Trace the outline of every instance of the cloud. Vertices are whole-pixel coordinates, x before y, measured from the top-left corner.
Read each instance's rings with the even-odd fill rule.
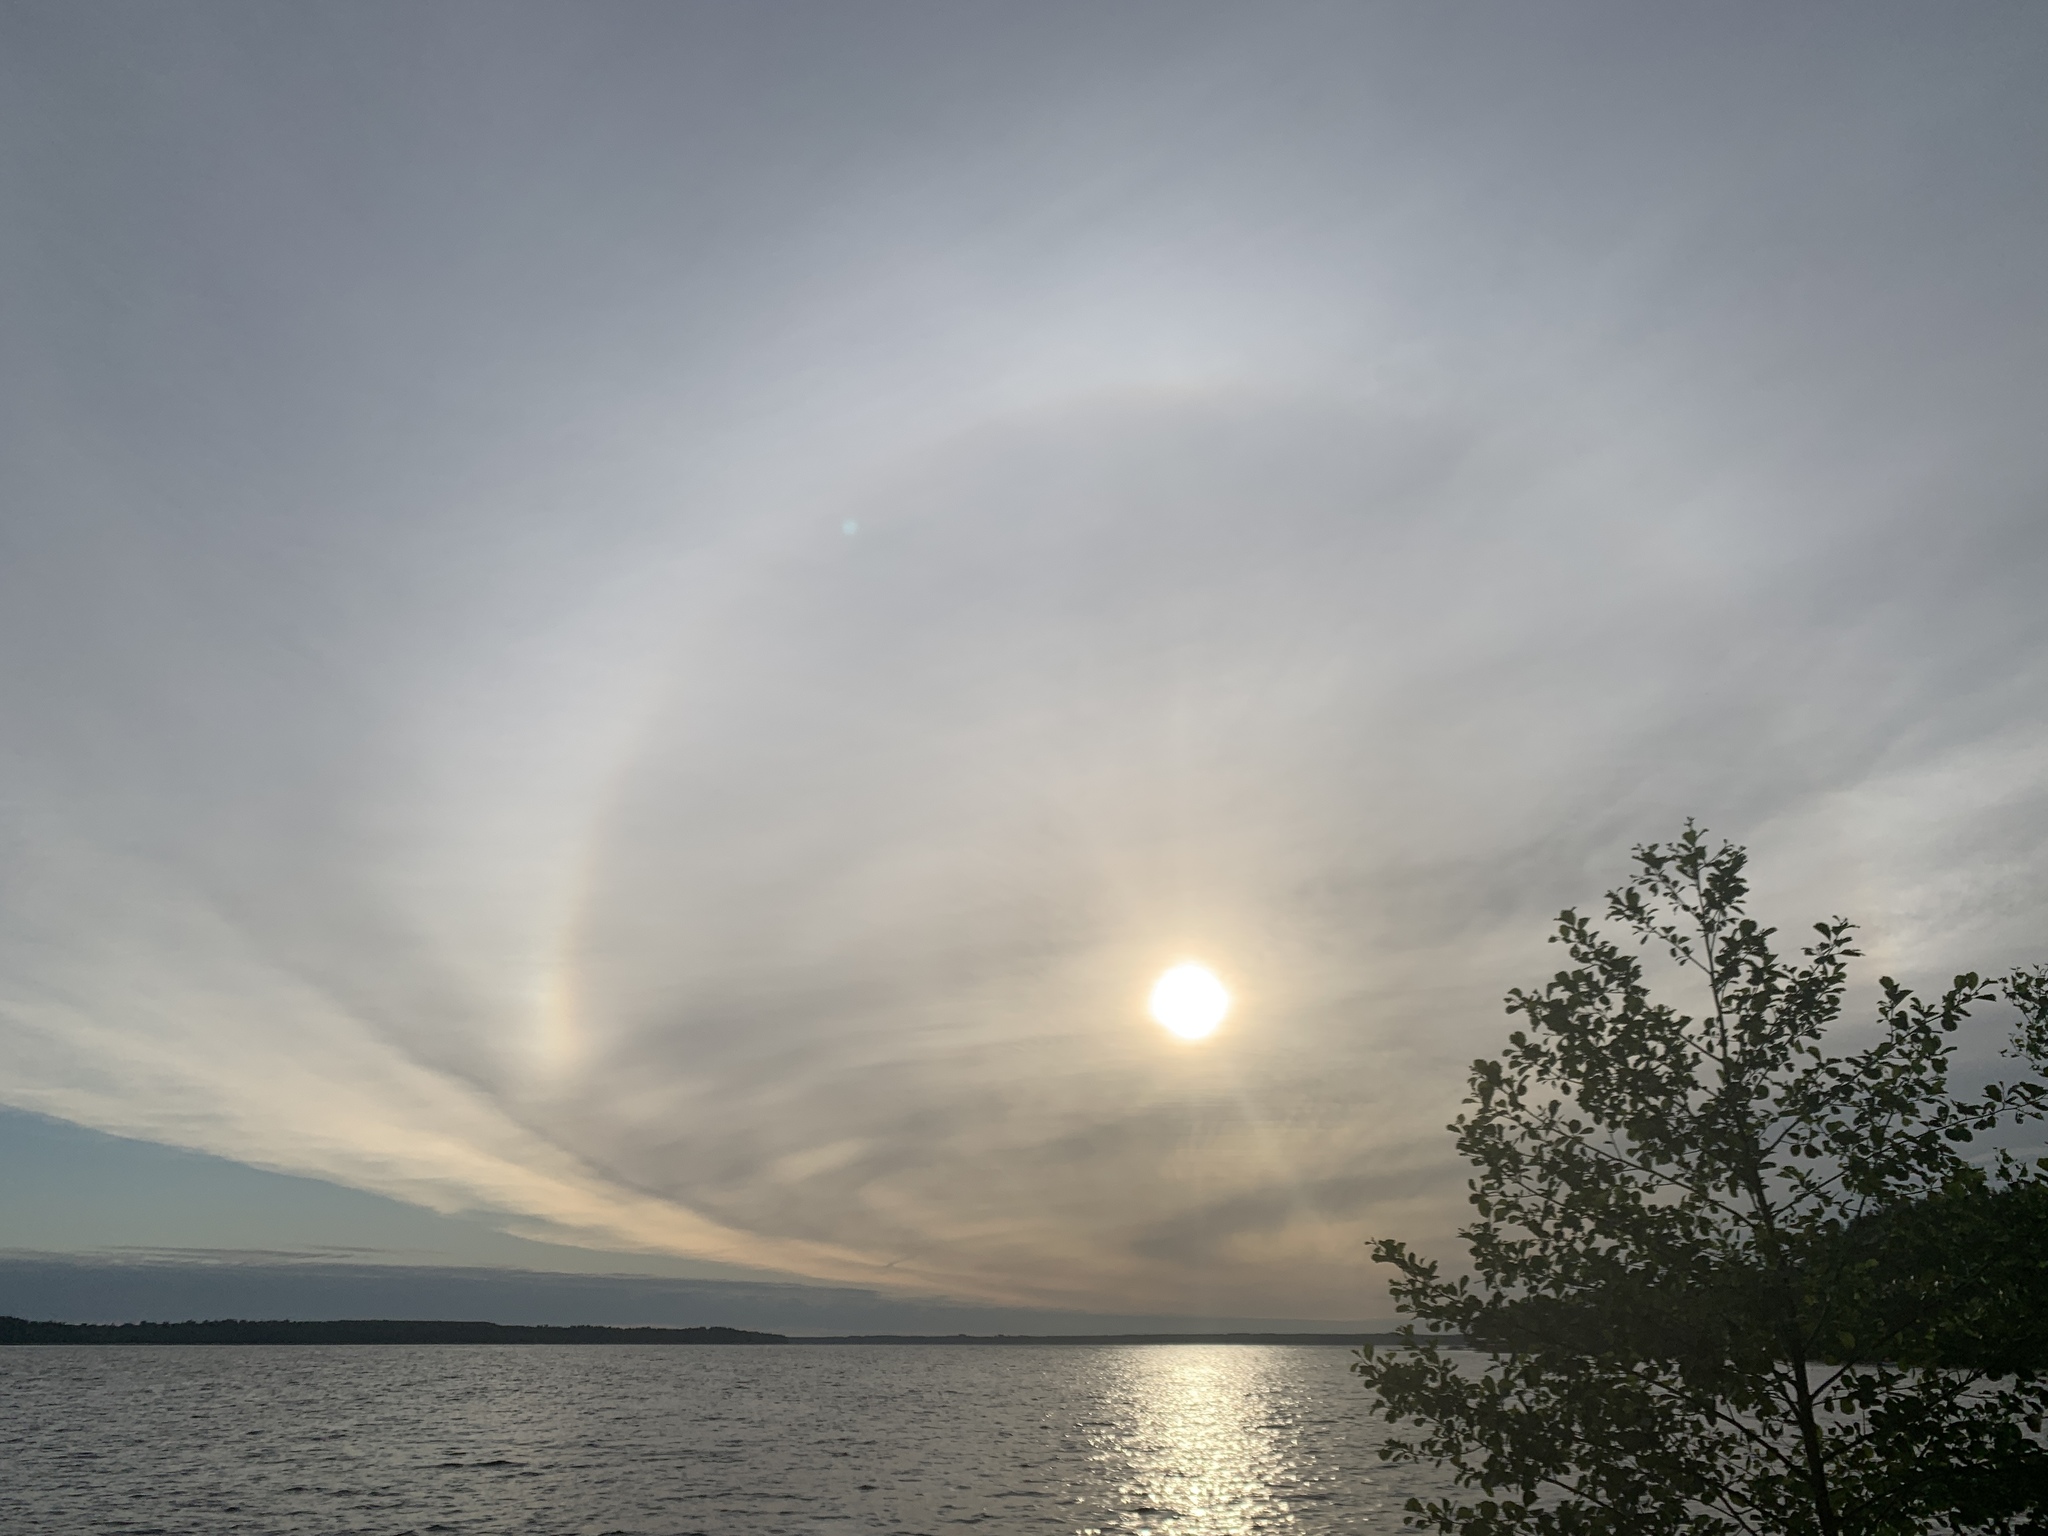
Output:
[[[42,87],[16,98],[31,229],[0,251],[24,329],[5,375],[8,542],[0,573],[0,1099],[80,1123],[337,1181],[545,1237],[1008,1306],[1272,1317],[1351,1316],[1371,1296],[1366,1232],[1444,1238],[1462,1182],[1441,1130],[1508,987],[1544,970],[1543,923],[1689,814],[1754,843],[1773,919],[1868,913],[1874,949],[1907,975],[2028,960],[2042,890],[2041,311],[2013,243],[2039,235],[2031,17],[1964,33],[1751,23],[1710,48],[1682,22],[1510,19],[1476,52],[1454,24],[1301,6],[1278,28],[1175,7],[1174,44],[1094,11],[968,24],[905,7],[858,41],[715,18],[523,12],[427,83],[400,42],[473,41],[474,17],[248,32],[225,10],[173,40],[37,13]],[[1151,978],[1191,954],[1217,967],[1241,1002],[1221,1036],[1191,1050],[1143,1020]]]

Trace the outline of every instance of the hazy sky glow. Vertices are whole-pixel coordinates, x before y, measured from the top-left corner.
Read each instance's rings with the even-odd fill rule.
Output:
[[[1439,1240],[1460,1218],[1463,1176],[1443,1135],[1469,1058],[1501,1036],[1500,993],[1549,969],[1545,919],[1621,875],[1628,845],[1697,817],[1756,849],[1767,916],[1793,927],[1838,909],[1866,923],[1870,963],[1919,980],[2042,957],[2048,853],[2047,15],[2039,7],[824,3],[526,6],[0,5],[0,1103],[496,1222],[513,1233],[998,1306],[1311,1318],[1383,1315],[1365,1235]],[[1229,1023],[1192,1045],[1147,1018],[1153,980],[1191,955],[1226,978]]]

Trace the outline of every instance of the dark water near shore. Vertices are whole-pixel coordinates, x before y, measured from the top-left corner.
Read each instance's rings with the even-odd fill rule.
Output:
[[[1381,1435],[1340,1347],[1174,1345],[1117,1347],[883,1346],[698,1347],[32,1347],[0,1351],[0,1529],[13,1535],[398,1536],[402,1533],[532,1533],[536,1536],[782,1536],[786,1533],[1129,1533],[1341,1532],[1398,1529],[1403,1499],[1435,1483],[1428,1473],[1383,1468],[1373,1453]]]

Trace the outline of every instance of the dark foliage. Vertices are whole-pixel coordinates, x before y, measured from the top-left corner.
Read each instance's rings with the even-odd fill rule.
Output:
[[[2002,1000],[2022,1019],[2014,1052],[2039,1064],[2048,1035],[2048,983],[2025,970],[1990,982],[1965,974],[1931,1003],[1884,977],[1874,1044],[1840,1056],[1820,1044],[1841,1011],[1852,925],[1832,919],[1789,961],[1745,910],[1744,852],[1688,829],[1675,844],[1637,849],[1638,875],[1606,904],[1632,943],[1611,941],[1575,911],[1561,914],[1557,936],[1573,963],[1537,991],[1510,993],[1508,1011],[1524,1020],[1502,1059],[1474,1063],[1468,1109],[1451,1127],[1477,1175],[1471,1180],[1470,1274],[1454,1280],[1395,1240],[1375,1243],[1375,1258],[1396,1268],[1395,1302],[1433,1334],[1461,1334],[1487,1355],[1476,1369],[1410,1330],[1411,1348],[1363,1351],[1358,1367],[1395,1431],[1382,1455],[1450,1467],[1464,1495],[1410,1505],[1410,1523],[1446,1532],[1826,1536],[2035,1531],[2048,1504],[2048,1453],[2041,1447],[2048,1201],[2039,1173],[2002,1154],[1972,1162],[1966,1149],[1982,1133],[2041,1115],[2048,1093],[2034,1080],[1961,1097],[1948,1082],[1953,1035],[1976,1005]],[[1637,949],[1662,949],[1697,986],[1694,1013],[1653,999]]]

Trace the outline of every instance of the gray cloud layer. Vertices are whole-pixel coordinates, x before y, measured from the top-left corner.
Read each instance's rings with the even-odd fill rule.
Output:
[[[2044,621],[2044,22],[2032,12],[1740,8],[1690,18],[1619,7],[888,6],[6,9],[0,551],[0,1097],[16,1106],[584,1240],[1008,1304],[1268,1316],[1368,1316],[1365,1231],[1446,1232],[1460,1182],[1439,1129],[1507,987],[1543,969],[1542,917],[1613,879],[1627,845],[1694,814],[1758,847],[1773,917],[1860,916],[1879,960],[1912,975],[2030,959],[2042,933]],[[1150,977],[1187,954],[1214,964],[1241,998],[1227,1032],[1191,1050],[1142,1021]]]

